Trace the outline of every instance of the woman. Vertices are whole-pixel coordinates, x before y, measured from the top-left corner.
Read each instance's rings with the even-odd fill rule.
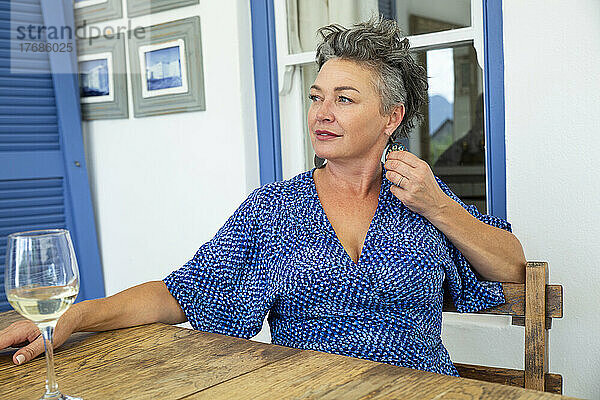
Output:
[[[472,311],[504,303],[501,284],[478,279],[498,281],[523,281],[525,261],[521,245],[510,232],[510,224],[500,219],[478,213],[474,207],[464,205],[431,171],[427,164],[407,151],[391,151],[384,165],[381,160],[385,147],[409,132],[425,99],[427,86],[425,72],[410,58],[407,40],[402,38],[394,21],[375,20],[347,29],[333,25],[320,29],[323,40],[316,54],[320,71],[310,91],[311,106],[307,118],[315,153],[327,163],[287,181],[272,183],[253,191],[211,241],[201,247],[192,260],[160,282],[148,282],[108,298],[78,303],[61,317],[55,336],[59,345],[74,331],[99,331],[153,322],[180,323],[189,320],[195,329],[248,338],[259,332],[264,318],[268,313],[273,343],[348,355],[446,374],[458,375],[440,339],[444,281],[460,311]],[[44,351],[36,329],[28,322],[13,325],[0,334],[0,348],[31,341],[12,358],[19,365]]]

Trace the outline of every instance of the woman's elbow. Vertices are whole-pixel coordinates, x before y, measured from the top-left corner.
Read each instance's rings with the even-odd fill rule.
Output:
[[[524,283],[526,278],[525,277],[526,267],[527,263],[521,243],[513,234],[513,247],[511,252],[509,253],[513,255],[507,259],[505,257],[505,265],[500,274],[498,281],[503,282],[520,283]]]
[[[524,261],[521,263],[515,263],[511,262],[504,264],[498,264],[498,268],[485,274],[482,273],[481,275],[484,280],[506,283],[525,283],[525,270],[526,262]]]
[[[526,269],[527,263],[522,245],[521,244],[517,237],[513,233],[513,237],[515,242],[515,249],[514,253],[516,261],[514,261],[512,271],[513,269],[514,282],[519,283],[524,283],[526,278]]]
[[[521,283],[525,283],[526,261],[524,257],[523,260],[512,267],[511,279],[506,281],[508,282]]]

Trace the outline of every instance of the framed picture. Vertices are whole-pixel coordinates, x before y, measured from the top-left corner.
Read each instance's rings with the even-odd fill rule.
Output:
[[[82,40],[78,42],[78,61],[81,109],[83,120],[128,118],[127,77],[125,59],[125,35],[121,34],[118,38],[116,34],[112,39],[102,38],[93,39],[92,41]]]
[[[181,39],[154,45],[142,46],[138,49],[139,58],[142,74],[141,73],[142,85],[142,97],[145,98],[169,94],[187,93],[188,89],[188,84],[186,67],[185,46],[185,42]]]
[[[85,55],[78,57],[79,72],[80,80],[80,98],[82,103],[90,103],[109,102],[114,100],[114,82],[113,78],[114,70],[113,66],[112,53],[102,53]]]
[[[122,16],[122,4],[121,0],[73,0],[74,13],[77,27],[81,25],[85,22],[85,24],[121,18]]]
[[[144,28],[145,35],[130,35],[129,40],[129,52],[134,110],[134,117],[143,117],[171,113],[205,110],[204,83],[201,48],[200,25],[199,17],[189,18]]]
[[[127,11],[128,17],[134,17],[148,14],[161,12],[170,9],[191,5],[198,4],[200,0],[127,0]],[[95,1],[93,0],[83,0],[86,1]]]

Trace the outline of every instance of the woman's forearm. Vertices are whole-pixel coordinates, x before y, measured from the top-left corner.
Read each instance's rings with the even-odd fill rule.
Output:
[[[102,331],[146,324],[156,322],[161,322],[171,324],[181,323],[186,321],[185,315],[176,300],[170,293],[162,281],[151,281],[128,289],[106,298],[84,301],[73,306],[68,312],[75,321],[75,331]]]
[[[446,235],[456,248],[461,252],[474,268],[484,279],[505,282],[524,282],[526,262],[522,246],[516,236],[509,232],[486,224],[478,220],[452,199],[448,197],[448,201],[442,210],[433,217],[429,218],[430,222]]]

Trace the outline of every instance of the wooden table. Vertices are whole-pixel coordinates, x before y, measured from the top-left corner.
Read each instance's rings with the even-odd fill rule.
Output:
[[[159,324],[142,326],[100,333],[77,333],[55,352],[55,361],[59,387],[64,393],[82,397],[86,400],[101,399],[346,399],[555,399],[566,397],[466,379],[452,377],[348,357],[307,350],[301,350]],[[12,351],[0,351],[0,399],[38,399],[44,391],[45,361],[42,356],[22,366],[12,364]],[[0,314],[0,330],[21,317],[12,312]]]

